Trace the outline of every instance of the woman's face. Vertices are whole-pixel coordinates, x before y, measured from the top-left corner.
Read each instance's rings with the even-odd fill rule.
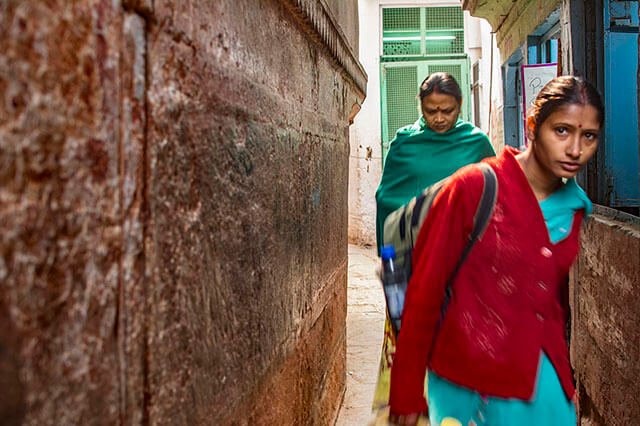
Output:
[[[590,105],[568,104],[553,112],[541,125],[536,137],[533,131],[533,121],[529,121],[528,132],[528,137],[532,142],[532,148],[536,158],[541,167],[557,178],[573,178],[578,172],[596,152],[600,128],[597,109]]]
[[[438,133],[443,133],[453,128],[458,118],[460,110],[460,106],[453,96],[440,93],[434,92],[422,99],[421,106],[423,116],[428,126],[434,131]]]

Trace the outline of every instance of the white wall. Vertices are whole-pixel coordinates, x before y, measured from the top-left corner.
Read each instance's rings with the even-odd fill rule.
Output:
[[[381,140],[380,101],[380,63],[379,59],[380,51],[380,0],[358,0],[360,29],[359,58],[368,75],[367,95],[360,112],[356,115],[354,123],[350,128],[349,225],[349,242],[363,244],[375,244],[375,192],[380,180],[382,168]]]
[[[503,92],[501,70],[502,61],[495,42],[492,50],[491,26],[485,19],[472,17],[465,11],[465,44],[471,67],[479,61],[480,99],[480,120],[479,127],[489,135],[496,151],[501,150],[503,145],[502,118]],[[491,87],[491,53],[493,49],[493,87]],[[490,105],[493,118],[490,124]]]
[[[381,143],[380,72],[381,6],[395,5],[411,7],[420,6],[442,6],[461,5],[460,1],[359,0],[359,26],[360,30],[359,51],[359,58],[368,75],[367,96],[350,130],[349,233],[349,241],[358,244],[375,244],[375,192],[380,180],[382,168]],[[485,20],[472,17],[465,11],[465,48],[472,64],[480,59],[482,129],[487,132],[489,128],[489,100],[490,50],[491,28]],[[502,96],[500,68],[500,59],[496,49],[494,56],[494,77],[492,98],[496,104],[502,105]],[[500,148],[502,143],[500,138],[493,146]],[[471,98],[464,102],[473,102]]]
[[[501,68],[503,62],[494,37],[492,43],[491,27],[487,20],[480,19],[481,23],[482,51],[482,56],[480,73],[482,101],[484,110],[482,113],[482,128],[489,136],[496,152],[500,152],[504,145],[503,112],[503,88]],[[491,105],[491,120],[489,116],[490,109]],[[491,60],[493,50],[493,64]],[[491,69],[493,65],[493,72]]]

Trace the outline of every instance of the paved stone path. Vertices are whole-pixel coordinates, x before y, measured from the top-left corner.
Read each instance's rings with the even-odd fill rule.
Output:
[[[366,425],[372,420],[371,405],[375,386],[383,334],[385,314],[384,298],[380,283],[375,272],[378,260],[374,247],[369,248],[349,245],[347,339],[347,381],[345,398],[336,425],[341,426],[353,426]]]

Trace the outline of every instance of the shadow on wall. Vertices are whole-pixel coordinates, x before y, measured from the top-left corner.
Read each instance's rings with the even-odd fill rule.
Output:
[[[22,424],[26,414],[26,397],[24,387],[19,375],[20,368],[17,357],[13,355],[17,346],[10,337],[15,334],[8,332],[7,325],[11,325],[11,321],[2,314],[8,311],[4,309],[0,309],[0,324],[4,324],[0,328],[0,423],[4,426],[18,426]]]

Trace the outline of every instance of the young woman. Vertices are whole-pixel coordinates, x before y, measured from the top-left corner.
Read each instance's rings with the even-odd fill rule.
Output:
[[[467,240],[483,186],[482,174],[476,166],[465,167],[456,173],[436,198],[418,238],[414,251],[414,269],[407,293],[401,331],[391,373],[390,418],[395,424],[414,425],[419,414],[428,411],[432,426],[454,420],[463,425],[575,425],[574,387],[565,330],[569,318],[568,291],[568,273],[579,249],[579,234],[583,216],[591,211],[591,203],[573,179],[596,151],[604,114],[603,103],[592,85],[576,77],[558,77],[547,84],[538,95],[527,122],[528,149],[522,153],[507,147],[499,157],[486,161],[497,174],[498,197],[490,222],[459,271],[452,285],[452,296],[445,314],[440,314],[446,283]],[[424,376],[428,366],[428,405],[424,398]]]
[[[496,155],[486,134],[470,123],[459,119],[462,102],[461,90],[455,79],[448,73],[433,73],[421,83],[419,95],[423,115],[412,125],[399,129],[390,145],[390,149],[387,155],[381,182],[376,193],[377,210],[376,227],[378,253],[382,244],[384,221],[389,214],[406,203],[421,192],[424,188],[450,175],[465,165],[478,162],[487,157]],[[389,379],[389,370],[394,347],[394,343],[390,325],[388,320],[385,326],[385,336],[377,388],[373,404],[374,410],[388,405]]]

